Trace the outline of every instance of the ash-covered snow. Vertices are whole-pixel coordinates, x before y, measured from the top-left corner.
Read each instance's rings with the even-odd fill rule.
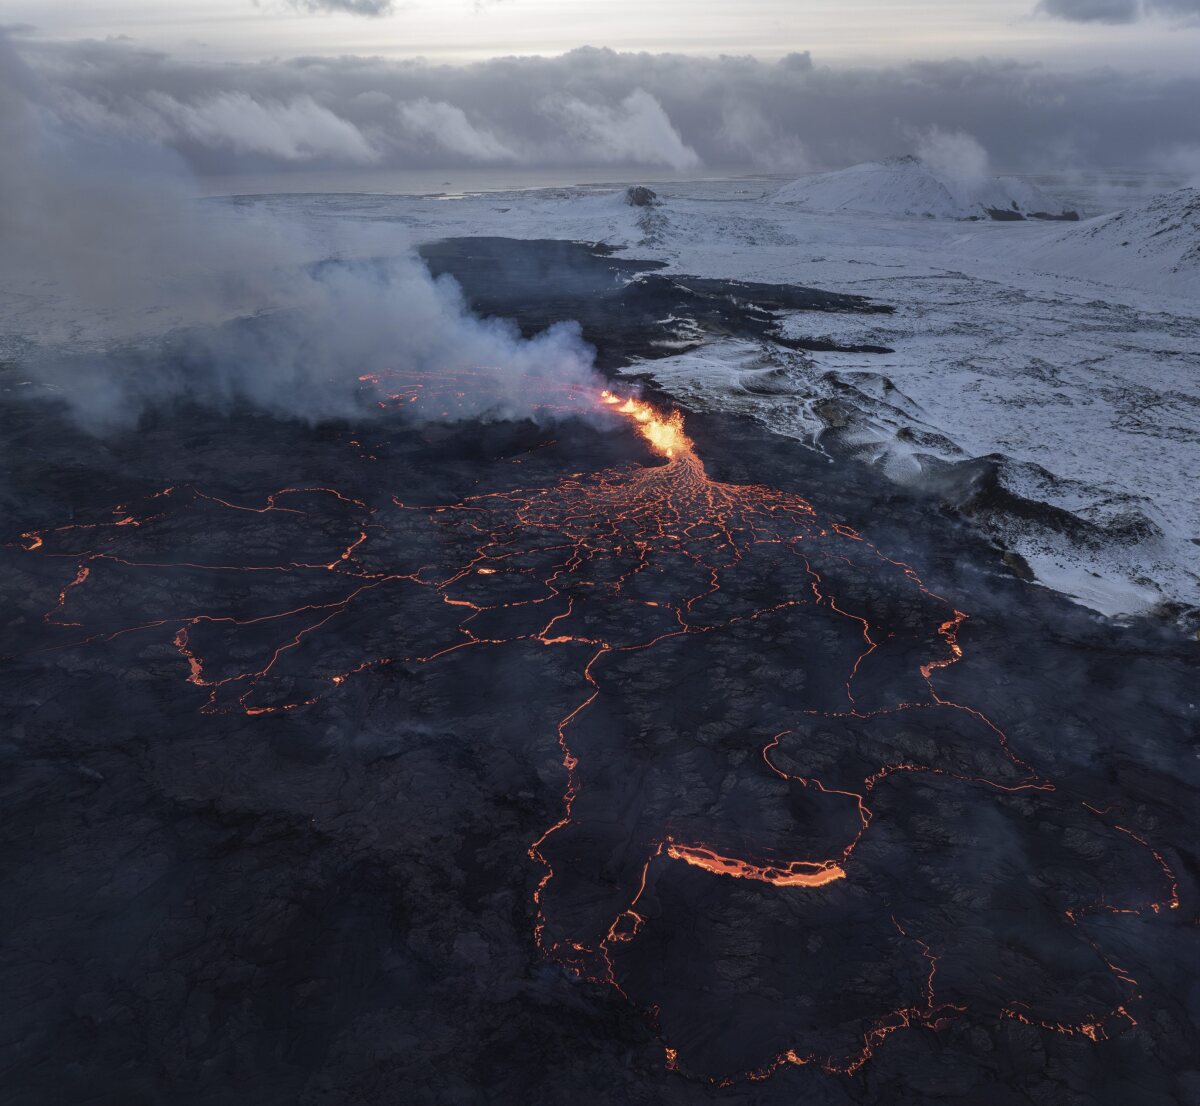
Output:
[[[1069,219],[1076,215],[1030,182],[1016,176],[997,177],[982,173],[964,174],[934,167],[916,156],[907,156],[860,164],[839,171],[803,177],[779,189],[772,198],[777,202],[820,212],[858,212],[882,215],[968,220],[984,219],[1021,221],[1028,218]]]

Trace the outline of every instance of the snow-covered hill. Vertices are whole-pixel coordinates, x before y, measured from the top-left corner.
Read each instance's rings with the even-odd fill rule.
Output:
[[[1072,219],[1077,215],[1030,183],[1018,177],[958,176],[935,169],[920,158],[908,156],[857,165],[843,170],[802,178],[783,187],[774,197],[776,202],[799,206],[812,211],[844,211],[896,216],[917,216],[951,219],[1023,220],[1027,218]]]
[[[1011,260],[1033,269],[1115,285],[1187,298],[1200,297],[1200,188],[1184,188],[1158,196],[1138,207],[1093,219],[1036,241],[1009,244]]]

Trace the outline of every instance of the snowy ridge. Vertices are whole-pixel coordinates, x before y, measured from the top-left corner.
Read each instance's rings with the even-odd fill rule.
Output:
[[[1137,287],[1149,291],[1190,298],[1200,296],[1200,188],[1184,188],[1155,197],[1141,206],[1096,218],[1034,242],[1023,243],[1009,255],[1012,260],[1030,268],[1111,285]]]
[[[774,197],[775,201],[816,211],[859,212],[884,215],[956,219],[1023,220],[1027,218],[1071,219],[1074,214],[1029,182],[1017,177],[957,176],[937,170],[917,157],[908,156],[856,165],[843,170],[802,178],[781,188]]]

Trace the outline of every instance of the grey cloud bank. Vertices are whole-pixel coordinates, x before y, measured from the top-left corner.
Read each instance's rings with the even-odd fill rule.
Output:
[[[320,12],[343,13],[371,17],[377,17],[391,13],[394,7],[393,0],[288,0],[291,6],[303,12]]]
[[[507,57],[461,66],[362,57],[310,58],[247,64],[187,62],[124,44],[87,42],[62,46],[22,43],[22,52],[50,87],[49,107],[65,124],[95,138],[146,139],[173,147],[200,173],[235,173],[300,165],[324,167],[371,164],[413,169],[495,164],[564,167],[630,164],[684,171],[705,167],[784,171],[835,167],[913,149],[913,136],[936,130],[972,134],[998,167],[1015,170],[1089,166],[1159,167],[1170,151],[1195,146],[1194,107],[1200,100],[1200,75],[1160,76],[1104,70],[1064,73],[1033,64],[983,59],[900,64],[889,67],[834,69],[818,65],[805,53],[770,62],[744,57],[699,58],[582,48],[558,57]],[[1116,14],[1125,0],[1046,0],[1064,6]]]
[[[1200,0],[1041,0],[1037,10],[1041,13],[1055,18],[1074,22],[1122,24],[1157,16],[1179,20],[1200,19]]]

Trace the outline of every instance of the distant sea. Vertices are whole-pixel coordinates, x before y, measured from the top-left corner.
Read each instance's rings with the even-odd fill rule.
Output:
[[[651,186],[703,181],[756,181],[781,184],[796,179],[796,175],[766,174],[715,168],[711,173],[674,173],[665,169],[631,165],[566,169],[495,167],[467,169],[415,170],[378,168],[358,169],[303,170],[200,177],[196,185],[203,196],[290,194],[331,194],[438,195],[450,198],[473,193],[596,186],[611,187],[637,183]],[[1033,173],[1017,172],[1086,217],[1127,207],[1154,194],[1179,188],[1189,183],[1183,175],[1145,170],[1116,168]]]
[[[199,177],[198,186],[205,196],[293,193],[349,193],[457,196],[470,193],[604,185],[678,183],[687,181],[740,179],[750,175],[724,169],[707,174],[700,172],[674,173],[661,167],[647,169],[644,165],[572,168],[527,168],[501,167],[415,170],[375,168],[367,169],[305,170]]]

